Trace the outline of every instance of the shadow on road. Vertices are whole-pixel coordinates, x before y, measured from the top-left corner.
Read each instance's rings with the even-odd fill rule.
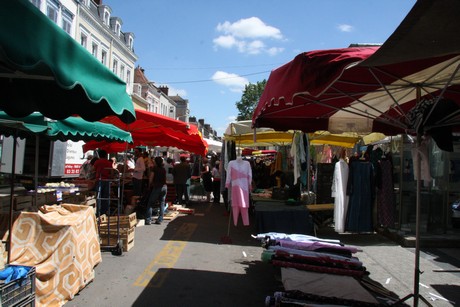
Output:
[[[264,306],[265,298],[274,292],[282,290],[282,284],[274,278],[274,274],[279,274],[276,268],[269,264],[258,261],[242,263],[246,266],[246,274],[238,274],[206,271],[178,269],[160,269],[150,281],[141,294],[133,304],[134,307],[153,306],[247,306]]]

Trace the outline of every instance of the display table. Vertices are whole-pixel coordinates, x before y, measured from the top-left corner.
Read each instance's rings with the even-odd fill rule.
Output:
[[[333,219],[334,205],[333,203],[330,203],[326,204],[314,204],[306,205],[313,218],[316,227],[319,227],[324,226]]]
[[[278,201],[270,200],[268,201],[256,201],[254,207],[256,231],[259,233],[275,232],[291,234],[304,234],[313,235],[314,233],[313,220],[306,206],[287,206],[284,201]]]

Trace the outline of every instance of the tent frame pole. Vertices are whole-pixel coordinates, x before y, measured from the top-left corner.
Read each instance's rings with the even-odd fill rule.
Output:
[[[419,291],[420,275],[421,274],[420,267],[420,228],[421,194],[421,156],[418,150],[420,147],[422,138],[418,130],[417,132],[416,143],[416,162],[415,166],[416,170],[416,226],[415,255],[414,278],[414,291],[410,294],[398,301],[395,305],[401,302],[403,302],[413,297],[413,306],[417,307],[420,299],[428,306],[432,307],[432,305],[421,295]],[[421,93],[421,88],[417,86],[417,105],[420,101]]]

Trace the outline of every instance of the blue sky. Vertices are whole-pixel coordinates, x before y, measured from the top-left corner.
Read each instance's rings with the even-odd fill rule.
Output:
[[[190,102],[191,116],[205,119],[221,137],[227,125],[234,120],[238,113],[235,103],[240,100],[245,84],[268,79],[270,71],[290,61],[299,53],[312,50],[348,47],[352,43],[382,43],[389,37],[415,4],[415,0],[273,0],[222,0],[169,0],[165,1],[147,0],[128,1],[124,0],[104,0],[112,9],[112,15],[122,18],[124,32],[133,32],[135,36],[134,50],[139,58],[136,64],[144,68],[148,79],[159,85],[169,85],[171,95],[178,94]]]

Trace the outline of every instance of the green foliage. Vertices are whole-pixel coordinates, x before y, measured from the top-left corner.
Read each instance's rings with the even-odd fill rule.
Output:
[[[265,79],[262,81],[258,81],[256,84],[250,83],[246,85],[244,90],[240,101],[236,102],[236,106],[239,112],[237,118],[238,121],[244,120],[248,120],[252,119],[253,112],[258,103],[267,82]]]

